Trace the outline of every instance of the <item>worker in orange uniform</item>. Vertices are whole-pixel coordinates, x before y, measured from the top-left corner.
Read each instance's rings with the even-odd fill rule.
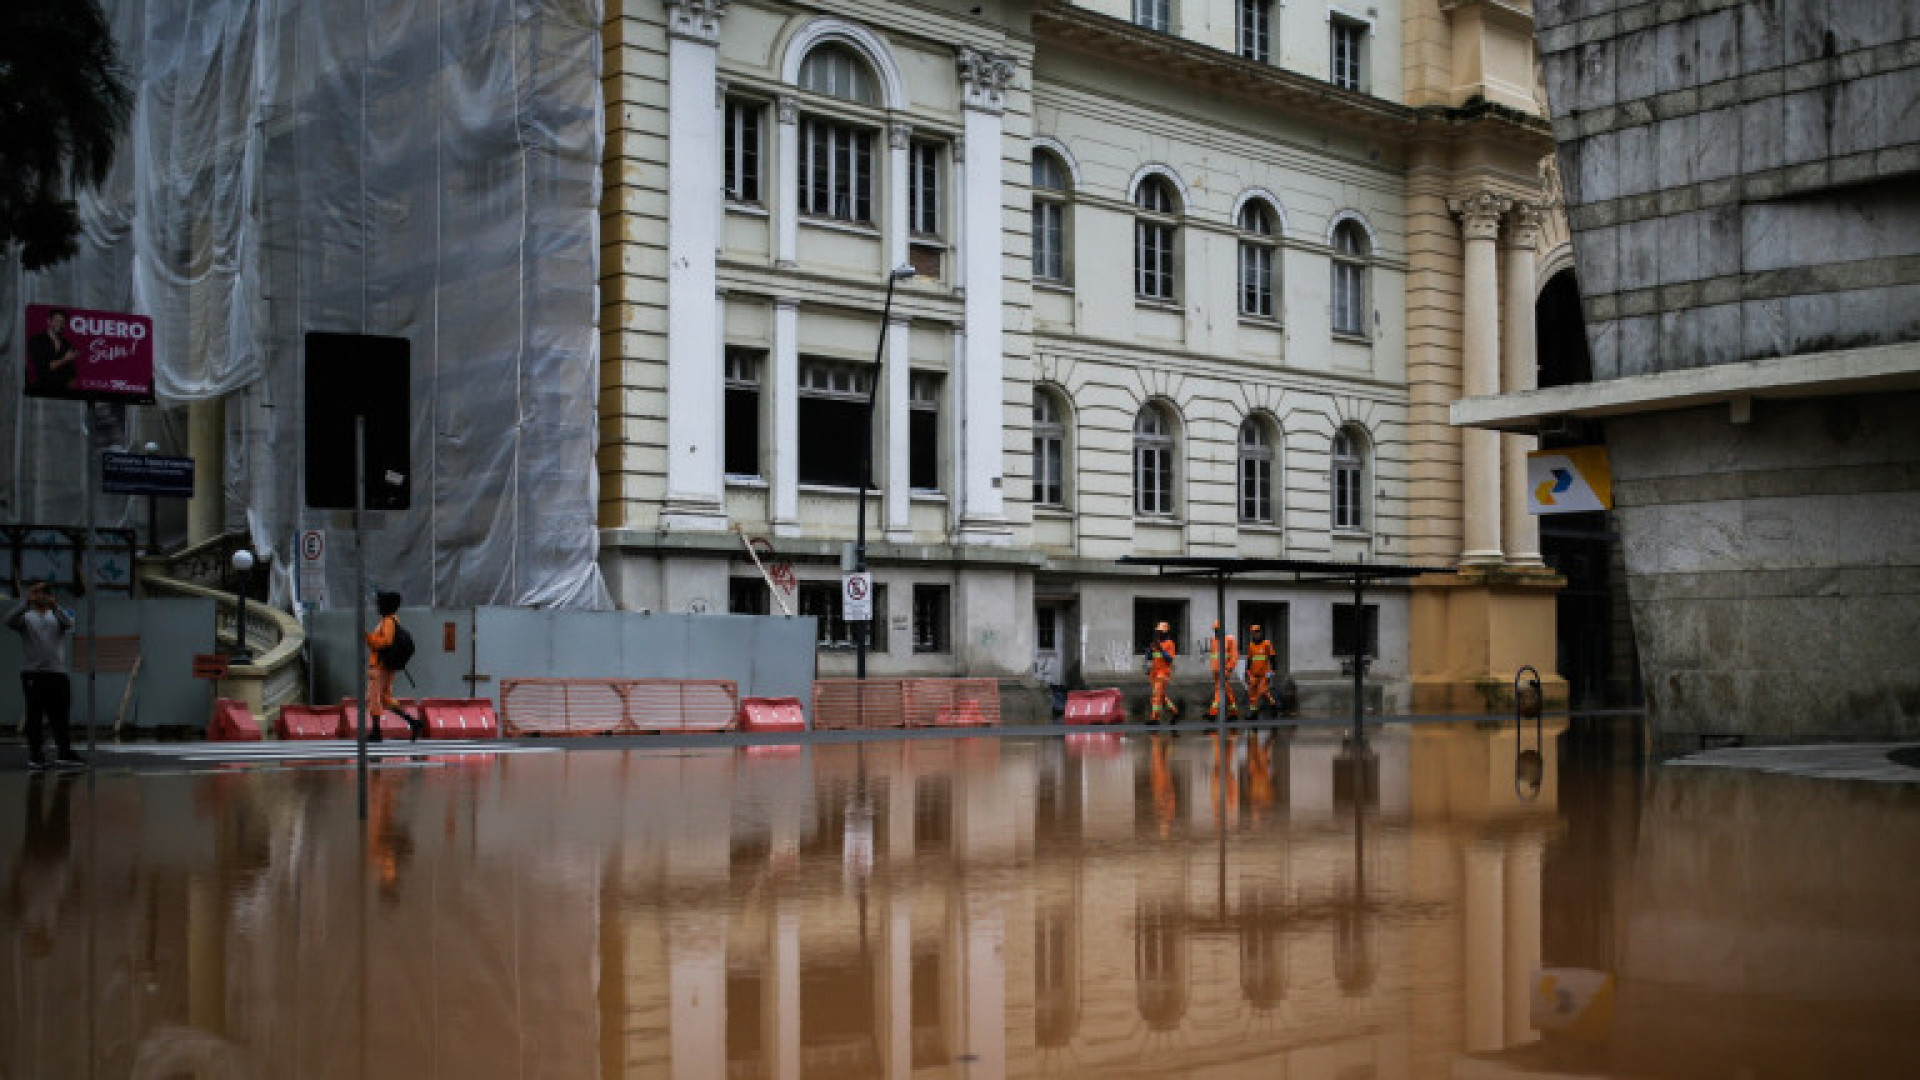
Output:
[[[421,735],[422,722],[402,709],[391,691],[395,672],[387,668],[382,659],[382,651],[393,644],[396,636],[397,612],[403,600],[398,592],[383,591],[376,594],[376,607],[381,619],[376,628],[364,635],[368,648],[368,678],[365,702],[369,720],[368,742],[383,742],[380,719],[385,709],[391,708],[404,719],[414,741]]]
[[[1225,635],[1223,640],[1219,635],[1220,623],[1216,620],[1213,625],[1215,636],[1209,639],[1208,650],[1210,671],[1214,676],[1214,696],[1208,711],[1208,718],[1217,718],[1220,706],[1220,695],[1224,690],[1229,717],[1238,720],[1238,703],[1233,691],[1234,672],[1240,661],[1236,637],[1231,634]],[[1224,679],[1222,679],[1222,657],[1219,650],[1224,646]]]
[[[1265,706],[1278,704],[1273,697],[1271,681],[1273,668],[1274,648],[1271,642],[1266,640],[1261,625],[1255,624],[1249,627],[1249,643],[1246,650],[1246,673],[1249,715],[1257,716]]]
[[[1148,647],[1149,675],[1151,688],[1151,722],[1157,724],[1163,722],[1171,723],[1177,711],[1167,696],[1168,685],[1173,677],[1177,649],[1168,622],[1162,621],[1155,628]]]

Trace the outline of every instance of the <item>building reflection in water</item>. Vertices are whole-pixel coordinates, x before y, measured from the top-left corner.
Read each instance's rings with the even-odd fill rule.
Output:
[[[1385,728],[1363,748],[1317,728],[1176,737],[1088,733],[1042,741],[970,739],[659,753],[602,751],[414,761],[376,771],[369,822],[357,821],[351,772],[325,770],[197,775],[0,778],[0,797],[27,811],[0,838],[6,877],[6,978],[0,981],[0,1075],[728,1077],[779,1080],[1036,1075],[1507,1076],[1565,1068],[1677,1076],[1712,1062],[1667,1047],[1675,1009],[1705,1010],[1751,1036],[1762,1028],[1742,977],[1789,983],[1786,942],[1728,975],[1700,950],[1763,940],[1751,923],[1720,923],[1691,900],[1729,807],[1755,838],[1798,811],[1733,778],[1662,776],[1644,810],[1635,768],[1561,768],[1550,728],[1537,792],[1516,784],[1514,731],[1468,724]],[[1620,1015],[1599,1046],[1539,1038],[1532,991],[1543,966],[1615,973]],[[1856,959],[1898,992],[1874,1015],[1911,1019],[1914,934],[1890,921],[1913,893],[1874,887],[1844,906],[1873,930],[1886,961]],[[1813,815],[1821,830],[1844,830],[1859,803],[1833,795]],[[1814,828],[1785,830],[1816,863]],[[1813,971],[1822,991],[1837,995],[1839,972]],[[1731,1036],[1708,1051],[1747,1062]],[[1841,849],[1862,854],[1874,841],[1852,833]],[[1903,803],[1867,807],[1885,825]]]

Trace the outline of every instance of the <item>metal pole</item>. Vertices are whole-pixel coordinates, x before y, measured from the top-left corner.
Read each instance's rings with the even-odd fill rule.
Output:
[[[1215,677],[1215,716],[1223,753],[1225,753],[1225,730],[1227,707],[1225,695],[1228,683],[1227,672],[1227,657],[1224,647],[1224,638],[1226,631],[1225,584],[1227,575],[1222,571],[1215,571],[1217,616],[1214,634],[1213,656],[1217,659]]]
[[[96,738],[97,639],[98,635],[93,574],[93,542],[95,526],[95,428],[91,403],[85,403],[82,407],[85,446],[83,495],[85,524],[79,580],[85,590],[87,638],[86,662],[87,670],[87,746],[90,756],[95,750]]]
[[[366,576],[364,506],[365,416],[356,413],[353,479],[354,499],[353,524],[355,539],[355,619],[349,655],[357,658],[352,670],[359,671],[357,659],[361,648],[365,622]],[[365,699],[366,681],[363,677],[361,692],[355,697],[358,702],[356,727],[359,821],[366,822],[368,815],[367,703]]]
[[[1356,570],[1353,581],[1353,616],[1350,625],[1352,635],[1353,679],[1353,740],[1357,752],[1364,747],[1363,718],[1364,714],[1363,693],[1366,658],[1364,652],[1366,641],[1363,600],[1364,588],[1362,575]]]
[[[871,482],[873,414],[878,381],[882,371],[890,327],[890,308],[896,282],[906,276],[913,276],[910,267],[896,267],[889,270],[874,364],[870,376],[864,412],[862,452],[855,548],[855,573],[867,572],[866,545],[867,498]],[[866,662],[871,621],[860,622],[856,634],[856,677],[862,681],[866,678]]]

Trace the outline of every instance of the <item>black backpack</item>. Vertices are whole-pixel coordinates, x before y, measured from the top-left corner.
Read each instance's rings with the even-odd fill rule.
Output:
[[[390,671],[404,671],[415,652],[415,643],[409,631],[396,619],[394,623],[394,635],[391,643],[377,652],[381,665]]]

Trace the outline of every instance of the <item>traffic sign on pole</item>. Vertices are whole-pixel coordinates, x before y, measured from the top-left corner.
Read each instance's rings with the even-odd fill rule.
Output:
[[[843,575],[842,618],[846,621],[869,621],[873,618],[872,591],[872,576],[870,572],[857,572]]]

